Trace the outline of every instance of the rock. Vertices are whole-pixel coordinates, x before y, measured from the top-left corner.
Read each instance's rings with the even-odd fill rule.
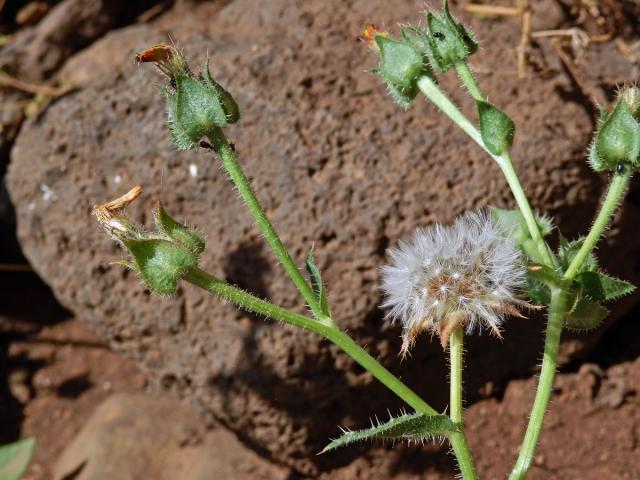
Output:
[[[284,469],[270,465],[245,447],[230,433],[222,429],[205,431],[200,418],[195,412],[174,399],[140,394],[115,394],[100,405],[72,442],[65,449],[54,468],[53,479],[60,480],[72,478],[76,480],[105,480],[109,479],[128,480],[151,478],[158,480],[188,479],[193,480],[208,480],[212,478],[255,479],[286,479],[288,474]]]
[[[23,80],[41,81],[51,76],[70,55],[86,46],[115,26],[125,24],[151,4],[148,0],[133,3],[122,0],[63,0],[49,10],[45,17],[34,26],[22,29],[14,36],[9,44],[3,47],[0,53],[0,67]],[[33,2],[29,5],[41,4],[44,2]]]
[[[162,80],[152,70],[133,65],[133,53],[165,39],[168,30],[199,66],[209,51],[214,76],[234,93],[242,109],[242,120],[228,132],[267,212],[299,265],[313,243],[337,320],[375,356],[440,410],[447,404],[446,363],[440,347],[421,337],[410,361],[399,364],[400,329],[385,324],[379,307],[378,272],[387,248],[415,228],[436,221],[446,222],[467,209],[513,204],[498,167],[432,106],[421,100],[406,112],[393,104],[376,78],[363,72],[374,64],[374,57],[355,40],[366,22],[417,21],[416,5],[364,0],[291,3],[284,0],[263,1],[259,10],[248,0],[235,0],[214,17],[208,2],[181,16],[170,12],[148,27],[134,26],[108,35],[70,61],[63,72],[81,79],[82,88],[51,105],[40,121],[25,124],[13,150],[8,183],[19,221],[19,236],[26,255],[63,304],[90,322],[105,338],[137,360],[152,381],[215,416],[250,445],[308,476],[350,461],[358,449],[316,457],[328,437],[338,434],[337,424],[356,428],[368,424],[371,415],[404,406],[336,348],[309,333],[285,328],[244,313],[186,284],[170,299],[151,298],[131,274],[108,263],[124,254],[100,232],[89,213],[92,205],[117,197],[139,182],[146,194],[129,208],[132,217],[149,221],[155,199],[161,198],[171,214],[201,227],[209,240],[201,267],[258,295],[304,313],[304,305],[274,259],[215,159],[206,151],[176,152],[169,142],[164,120],[165,108],[151,82]],[[502,74],[507,68],[503,47],[483,49],[473,61],[489,98],[512,115],[518,128],[514,153],[517,168],[536,208],[556,215],[564,233],[571,238],[587,227],[602,185],[583,160],[593,127],[586,111],[564,94],[568,82],[562,77],[520,79]],[[499,384],[512,375],[527,375],[538,361],[542,343],[542,318],[509,320],[503,343],[487,337],[470,339],[466,375],[467,392],[478,392],[488,380]],[[631,262],[618,261],[639,253],[628,235],[614,235],[605,253],[623,278],[639,278]],[[516,25],[472,20],[479,37],[496,45],[516,45],[519,33]],[[441,83],[471,116],[474,107],[450,75]],[[627,207],[622,224],[631,225],[638,212]],[[571,344],[579,352],[584,339]]]

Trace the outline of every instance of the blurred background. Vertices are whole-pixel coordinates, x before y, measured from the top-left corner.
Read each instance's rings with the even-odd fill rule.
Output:
[[[201,267],[255,294],[303,313],[304,306],[261,238],[209,151],[175,152],[164,124],[165,107],[153,84],[164,81],[153,69],[134,65],[134,53],[169,39],[184,50],[196,72],[208,55],[213,76],[239,100],[243,119],[228,131],[240,158],[285,243],[300,264],[312,243],[338,320],[376,357],[438,409],[447,407],[446,361],[438,344],[422,337],[409,361],[399,362],[400,330],[383,322],[377,276],[387,248],[418,226],[447,221],[466,210],[487,206],[511,207],[511,196],[496,166],[431,106],[419,99],[407,112],[395,106],[370,70],[376,60],[358,37],[370,21],[393,31],[398,23],[419,22],[426,6],[415,0],[174,0],[98,0],[0,1],[0,445],[33,435],[38,446],[26,479],[194,479],[229,478],[446,479],[457,473],[446,447],[364,444],[323,456],[315,455],[340,426],[366,428],[371,417],[401,410],[403,404],[326,341],[246,314],[186,285],[170,298],[152,298],[132,275],[109,263],[124,254],[100,232],[90,215],[91,206],[115,198],[140,183],[146,193],[128,210],[133,218],[148,224],[156,201],[161,198],[171,215],[200,227],[209,239]],[[563,235],[573,239],[588,228],[607,177],[591,173],[584,159],[597,119],[597,104],[610,106],[618,86],[638,79],[640,60],[640,3],[636,0],[451,1],[453,12],[477,33],[481,47],[470,63],[489,99],[508,113],[517,125],[514,161],[535,208],[553,215]],[[634,294],[611,306],[611,315],[596,332],[563,335],[561,368],[531,479],[640,478],[640,322],[640,295]],[[466,422],[481,478],[504,478],[515,458],[533,396],[542,346],[543,316],[509,320],[503,341],[487,337],[469,338],[465,374]],[[640,212],[640,190],[634,186],[599,253],[605,271],[640,284],[640,249],[636,233]],[[466,113],[473,116],[473,105],[451,75],[445,75],[441,84]]]

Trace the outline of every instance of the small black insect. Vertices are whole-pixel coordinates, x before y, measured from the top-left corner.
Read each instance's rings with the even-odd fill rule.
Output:
[[[173,90],[175,90],[177,87],[175,78],[171,78],[170,81],[170,85]]]
[[[439,40],[442,41],[445,39],[445,34],[439,31],[435,31],[433,34],[434,37]]]
[[[625,169],[625,168],[624,164],[620,163],[619,162],[616,166],[616,173],[620,174],[624,173]]]

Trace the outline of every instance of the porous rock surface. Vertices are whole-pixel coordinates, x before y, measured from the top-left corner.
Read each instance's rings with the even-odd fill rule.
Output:
[[[312,243],[328,288],[335,316],[373,354],[440,409],[446,406],[445,361],[440,347],[421,338],[411,359],[401,364],[397,358],[400,330],[383,324],[377,277],[387,247],[415,228],[436,221],[446,222],[467,209],[511,205],[511,196],[496,165],[430,105],[420,99],[406,112],[394,105],[377,79],[365,72],[376,60],[357,40],[362,25],[372,20],[389,24],[418,20],[417,3],[374,0],[308,2],[235,0],[215,15],[216,3],[202,5],[192,11],[166,15],[150,26],[135,26],[111,33],[67,62],[62,74],[82,87],[52,104],[40,120],[25,124],[13,150],[8,183],[19,221],[19,236],[26,255],[63,304],[91,322],[96,330],[137,360],[152,380],[215,416],[256,449],[309,475],[349,461],[356,450],[316,457],[328,437],[337,435],[336,425],[365,426],[371,414],[398,409],[402,404],[343,354],[318,337],[252,317],[186,284],[171,298],[150,297],[132,274],[108,263],[124,253],[98,229],[90,215],[91,206],[114,198],[140,182],[146,194],[129,208],[130,215],[149,224],[154,201],[161,198],[171,214],[203,229],[209,241],[200,266],[250,291],[282,305],[304,311],[303,303],[264,243],[216,160],[206,151],[176,152],[169,142],[164,120],[165,108],[152,83],[161,79],[149,68],[136,67],[133,53],[165,39],[168,32],[192,56],[194,69],[209,52],[214,76],[232,91],[241,107],[243,119],[227,132],[271,219],[300,265]],[[474,61],[489,98],[512,116],[519,128],[514,151],[518,170],[536,208],[558,215],[564,231],[570,235],[586,227],[597,202],[601,181],[586,168],[583,155],[594,124],[581,104],[566,99],[572,85],[561,75],[520,80],[510,74],[515,66],[504,50],[518,38],[515,25],[474,20],[472,26],[486,42]],[[466,391],[473,400],[486,382],[528,373],[538,359],[543,323],[536,318],[509,320],[503,343],[487,337],[469,340]],[[470,115],[474,109],[451,75],[441,82]],[[623,264],[616,273],[633,277],[634,264]],[[630,250],[618,243],[613,258],[623,258]]]

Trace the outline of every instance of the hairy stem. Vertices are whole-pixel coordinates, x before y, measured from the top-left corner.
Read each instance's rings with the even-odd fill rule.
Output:
[[[247,293],[197,268],[190,269],[183,279],[209,292],[219,296],[233,303],[246,310],[305,329],[311,330],[321,335],[339,347],[347,354],[395,394],[418,412],[430,415],[438,415],[437,411],[429,405],[363,349],[348,335],[334,326],[319,322],[313,319],[290,311]]]
[[[611,181],[606,195],[604,199],[599,212],[590,231],[584,241],[580,249],[565,272],[564,279],[569,282],[574,279],[580,268],[589,254],[594,248],[606,229],[608,228],[610,221],[625,194],[632,175],[632,171],[626,171],[623,173],[614,175]]]
[[[517,461],[509,478],[511,480],[519,480],[524,479],[531,465],[542,427],[551,394],[556,372],[557,358],[564,319],[567,309],[567,295],[563,290],[555,288],[551,292],[551,299],[545,341],[543,361],[535,398],[526,432],[519,453]]]
[[[542,236],[534,215],[523,188],[515,171],[510,156],[507,152],[501,155],[495,155],[488,151],[485,146],[479,131],[455,105],[448,98],[431,78],[424,76],[418,80],[418,86],[424,95],[446,114],[449,118],[497,162],[504,175],[516,201],[518,207],[526,222],[530,234],[544,263],[553,266],[553,258]],[[470,72],[467,80],[475,85],[475,81]],[[476,85],[475,89],[479,92]]]
[[[482,94],[473,75],[466,62],[458,62],[455,66],[457,72],[460,79],[471,95],[475,100],[486,101],[485,97]]]
[[[223,165],[266,240],[284,267],[286,271],[318,320],[327,324],[333,323],[323,312],[320,304],[313,291],[300,272],[266,215],[236,157],[234,152],[221,129],[217,129],[207,137],[212,143],[214,149],[219,156]]]
[[[462,391],[463,351],[464,333],[462,327],[457,327],[452,334],[449,341],[450,359],[450,418],[461,430],[448,436],[458,462],[463,479],[468,480],[477,478],[473,459],[469,449],[464,431],[463,418]]]

